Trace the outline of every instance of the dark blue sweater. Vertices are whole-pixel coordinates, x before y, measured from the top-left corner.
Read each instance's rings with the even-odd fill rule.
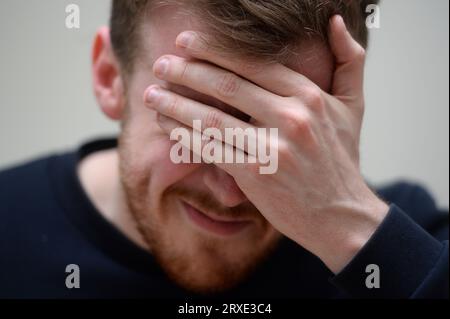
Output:
[[[170,281],[150,254],[136,246],[98,213],[82,189],[76,173],[77,163],[90,153],[117,146],[114,140],[104,140],[85,145],[76,152],[49,157],[15,168],[0,173],[0,298],[138,298],[169,297],[173,298],[191,296]],[[230,292],[210,297],[292,298],[448,298],[448,251],[448,212],[439,210],[428,193],[421,187],[406,183],[398,183],[377,191],[379,195],[391,205],[390,213],[371,240],[344,270],[335,276],[314,256],[288,239],[283,240],[270,258],[265,262],[244,282]],[[66,284],[66,266],[73,263],[80,267],[80,289],[67,289]],[[380,289],[368,289],[366,285],[366,266],[374,263],[380,268]]]

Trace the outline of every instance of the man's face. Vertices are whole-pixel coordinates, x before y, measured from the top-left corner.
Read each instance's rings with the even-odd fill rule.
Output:
[[[189,30],[207,32],[195,18],[186,16],[175,5],[156,9],[144,26],[141,39],[144,49],[132,75],[127,81],[127,110],[119,145],[121,168],[121,176],[130,208],[138,223],[139,228],[150,248],[152,253],[172,279],[185,288],[199,292],[213,292],[229,288],[243,279],[262,259],[268,255],[281,236],[246,198],[231,176],[213,165],[203,164],[174,164],[170,159],[170,151],[174,143],[159,127],[156,120],[157,114],[144,107],[143,94],[147,87],[153,84],[159,84],[187,97],[218,108],[237,117],[246,118],[230,106],[182,87],[178,87],[157,80],[152,73],[152,65],[161,55],[172,54],[187,58],[175,48],[175,39],[180,32]],[[311,44],[300,49],[298,57],[289,62],[288,66],[310,78],[325,90],[329,90],[333,71],[333,59],[325,47]]]

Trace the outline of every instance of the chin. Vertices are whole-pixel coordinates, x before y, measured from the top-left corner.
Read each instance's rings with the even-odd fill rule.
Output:
[[[124,146],[130,146],[122,138],[121,159],[121,179],[129,210],[142,237],[145,241],[149,250],[160,266],[173,281],[186,290],[202,294],[218,293],[231,289],[246,279],[252,272],[272,251],[282,236],[275,230],[252,204],[247,202],[237,207],[229,208],[222,205],[186,172],[181,168],[154,159],[153,163],[158,162],[152,168],[150,173],[138,159],[129,155],[134,153]]]
[[[193,219],[186,207],[186,199],[185,192],[181,195],[177,192],[163,197],[161,204],[149,210],[143,211],[132,210],[138,224],[141,233],[148,245],[152,254],[166,274],[177,284],[184,289],[196,293],[205,295],[223,292],[231,289],[246,279],[264,259],[269,256],[281,237],[260,215],[253,219],[246,218],[245,222],[240,222],[236,225],[228,225],[221,222],[215,225],[213,221],[200,221]],[[143,205],[130,205],[136,208]]]

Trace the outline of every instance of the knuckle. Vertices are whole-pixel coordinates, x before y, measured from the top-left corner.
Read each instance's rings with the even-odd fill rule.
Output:
[[[323,109],[324,105],[324,101],[323,97],[322,92],[319,88],[313,87],[306,89],[306,92],[305,92],[309,106],[314,109],[319,110],[319,111]]]
[[[360,45],[356,53],[355,54],[355,60],[360,62],[364,62],[366,58],[366,50],[362,47]]]
[[[209,111],[207,114],[205,119],[204,120],[205,129],[210,128],[222,129],[223,120],[222,119],[222,115],[217,111]]]
[[[312,128],[312,120],[309,114],[305,112],[301,113],[291,111],[286,113],[284,116],[285,129],[290,137],[294,138],[299,137],[304,137],[311,134]]]
[[[242,72],[249,76],[255,76],[263,72],[264,72],[265,69],[263,64],[254,62],[252,61],[243,61],[238,63],[237,68],[238,70],[242,70]]]
[[[175,116],[177,115],[180,108],[180,99],[177,97],[174,96],[169,98],[169,102],[167,105],[167,112],[169,116]]]
[[[181,83],[184,83],[186,79],[187,81],[189,69],[189,62],[185,61],[183,64],[181,74],[180,72],[180,77]]]
[[[289,148],[285,142],[279,142],[278,147],[278,151],[280,159],[281,158],[285,158],[289,153]]]
[[[239,90],[241,83],[241,81],[238,76],[233,73],[228,73],[228,72],[219,76],[219,79],[217,83],[217,91],[220,96],[231,97],[235,96]]]

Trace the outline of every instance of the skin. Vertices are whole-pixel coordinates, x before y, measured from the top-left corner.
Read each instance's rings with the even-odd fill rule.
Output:
[[[359,169],[359,142],[364,110],[363,86],[364,50],[352,39],[340,17],[330,20],[330,51],[321,43],[307,43],[299,48],[298,57],[285,64],[250,62],[238,58],[230,60],[211,50],[197,37],[201,33],[207,37],[207,31],[193,19],[189,20],[177,14],[177,8],[160,8],[152,20],[144,24],[143,48],[131,76],[124,77],[113,53],[106,27],[98,31],[93,52],[94,90],[101,109],[109,118],[122,121],[119,149],[93,154],[79,165],[80,179],[87,193],[100,212],[132,241],[152,253],[171,278],[186,289],[207,293],[227,289],[244,279],[249,272],[269,254],[283,234],[317,256],[336,274],[343,269],[371,237],[390,209],[366,185]],[[177,127],[190,128],[194,119],[204,120],[214,118],[215,127],[279,127],[279,168],[275,175],[261,175],[257,164],[234,165],[230,164],[173,164],[168,154],[175,142],[169,139],[170,132]],[[203,211],[230,221],[245,221],[249,225],[233,236],[219,236],[200,228],[187,218],[181,201],[185,201]],[[190,34],[191,41],[182,41]]]

